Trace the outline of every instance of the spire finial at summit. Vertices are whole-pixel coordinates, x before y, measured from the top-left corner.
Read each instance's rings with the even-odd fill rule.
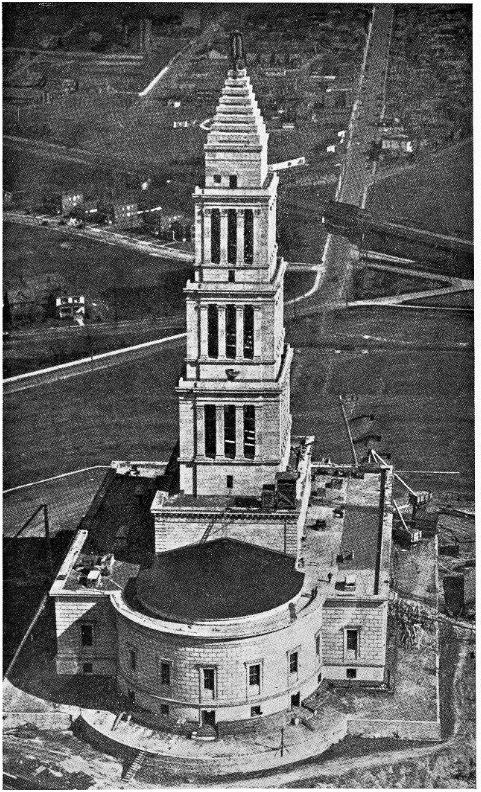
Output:
[[[245,57],[243,39],[241,32],[238,30],[234,30],[231,35],[230,40],[230,46],[231,66],[234,71],[238,71],[245,68]]]

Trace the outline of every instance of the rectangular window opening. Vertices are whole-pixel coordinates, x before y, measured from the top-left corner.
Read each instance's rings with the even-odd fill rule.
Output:
[[[346,677],[349,679],[355,679],[357,676],[357,669],[353,668],[347,668],[346,671]]]
[[[262,715],[261,708],[260,706],[252,706],[251,709],[251,717],[255,717],[260,716]]]
[[[300,705],[300,694],[298,691],[298,693],[291,695],[291,706],[292,708],[301,706]]]
[[[87,647],[93,647],[93,625],[89,624],[81,624],[81,642],[82,646]]]
[[[298,652],[296,651],[297,652],[293,652],[290,654],[289,663],[289,669],[291,674],[293,673],[297,673],[298,671]]]
[[[353,652],[357,657],[358,649],[358,629],[347,629],[346,634],[346,647],[347,651]]]
[[[93,664],[91,663],[84,663],[82,668],[84,674],[92,674],[93,672]]]
[[[234,405],[228,405],[224,407],[224,453],[227,458],[235,459],[236,454],[236,409]]]
[[[205,439],[205,453],[206,457],[214,459],[216,456],[216,409],[215,405],[205,405],[204,409]]]
[[[218,358],[218,310],[217,305],[209,305],[207,313],[207,331],[208,335],[207,344],[208,349],[207,350],[208,357],[213,358]]]
[[[232,189],[236,189],[238,185],[238,183],[237,179],[238,179],[237,175],[230,175],[229,178],[229,187]]]
[[[229,209],[227,218],[228,222],[227,227],[227,262],[230,264],[235,264],[237,257],[237,211],[234,209]]]
[[[244,307],[244,327],[243,350],[244,358],[253,359],[254,355],[254,307],[248,305]]]
[[[161,704],[160,707],[160,714],[164,716],[169,716],[170,709],[168,704]]]
[[[256,436],[255,413],[255,407],[252,405],[246,405],[244,408],[244,456],[249,459],[254,459],[256,452]]]
[[[232,283],[235,282],[235,270],[231,269],[229,269],[228,272],[228,282]]]
[[[320,656],[320,637],[318,634],[315,639],[315,643],[316,655],[319,656]]]
[[[233,487],[233,481],[234,483],[233,475],[227,475],[226,480],[226,485],[228,489],[232,489]]]
[[[213,176],[213,180],[214,184],[221,184],[222,177],[221,176],[221,175],[216,174]]]
[[[260,664],[257,664],[249,666],[249,686],[255,686],[260,687]]]
[[[244,232],[244,262],[248,265],[252,265],[253,261],[253,209],[245,209]]]
[[[170,686],[171,682],[171,667],[169,663],[165,662],[161,662],[161,684],[164,685]]]
[[[137,670],[137,655],[136,650],[132,649],[131,649],[129,653],[130,663],[130,668],[133,672]]]
[[[214,263],[220,263],[220,210],[214,208],[211,213],[211,261]]]
[[[203,669],[203,682],[204,690],[214,692],[215,686],[215,670],[212,668]]]
[[[226,307],[226,357],[230,359],[236,359],[236,307],[232,304],[228,304]]]

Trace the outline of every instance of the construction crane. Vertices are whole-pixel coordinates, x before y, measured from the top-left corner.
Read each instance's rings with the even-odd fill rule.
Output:
[[[393,474],[397,481],[407,490],[408,494],[409,503],[412,507],[412,519],[415,519],[417,512],[421,511],[424,512],[428,503],[432,500],[432,493],[428,491],[416,491],[405,482],[398,473],[394,472]],[[385,465],[389,464],[372,448],[370,454],[377,461]]]
[[[344,397],[341,395],[339,395],[339,399],[343,417],[349,440],[352,454],[353,460],[355,467],[358,467],[358,460],[356,451],[348,419],[345,408],[345,403],[349,401],[351,404],[355,404],[356,398],[354,397]]]

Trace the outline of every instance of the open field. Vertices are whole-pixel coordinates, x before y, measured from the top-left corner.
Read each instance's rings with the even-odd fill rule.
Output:
[[[367,208],[374,212],[396,218],[401,222],[406,222],[442,234],[473,239],[473,210],[472,139],[468,139],[453,151],[447,150],[445,156],[438,155],[424,163],[420,162],[416,168],[405,173],[384,180],[371,188],[368,194]]]
[[[350,300],[359,300],[422,291],[439,287],[447,285],[441,281],[426,280],[421,277],[414,277],[384,270],[371,269],[367,266],[359,266],[354,269],[351,283]]]
[[[389,453],[399,469],[428,470],[459,469],[462,475],[449,478],[449,488],[458,495],[471,492],[473,483],[472,317],[468,314],[446,314],[384,308],[376,313],[369,308],[331,312],[321,326],[317,316],[302,317],[300,312],[287,327],[288,338],[295,348],[292,386],[293,432],[317,435],[317,457],[327,453],[336,459],[349,461],[349,449],[338,404],[338,394],[345,392],[356,393],[367,412],[374,412],[381,436],[380,453]],[[177,410],[174,390],[184,353],[183,345],[125,365],[5,397],[4,412],[5,487],[90,465],[107,463],[113,458],[138,458],[167,459],[177,435]],[[429,476],[429,489],[444,490],[447,482]]]

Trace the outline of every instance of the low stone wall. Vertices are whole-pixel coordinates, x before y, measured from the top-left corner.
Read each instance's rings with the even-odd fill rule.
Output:
[[[402,740],[418,740],[441,741],[441,728],[439,722],[435,721],[380,720],[376,719],[348,719],[348,734],[354,736],[359,736],[367,738],[396,737]]]

